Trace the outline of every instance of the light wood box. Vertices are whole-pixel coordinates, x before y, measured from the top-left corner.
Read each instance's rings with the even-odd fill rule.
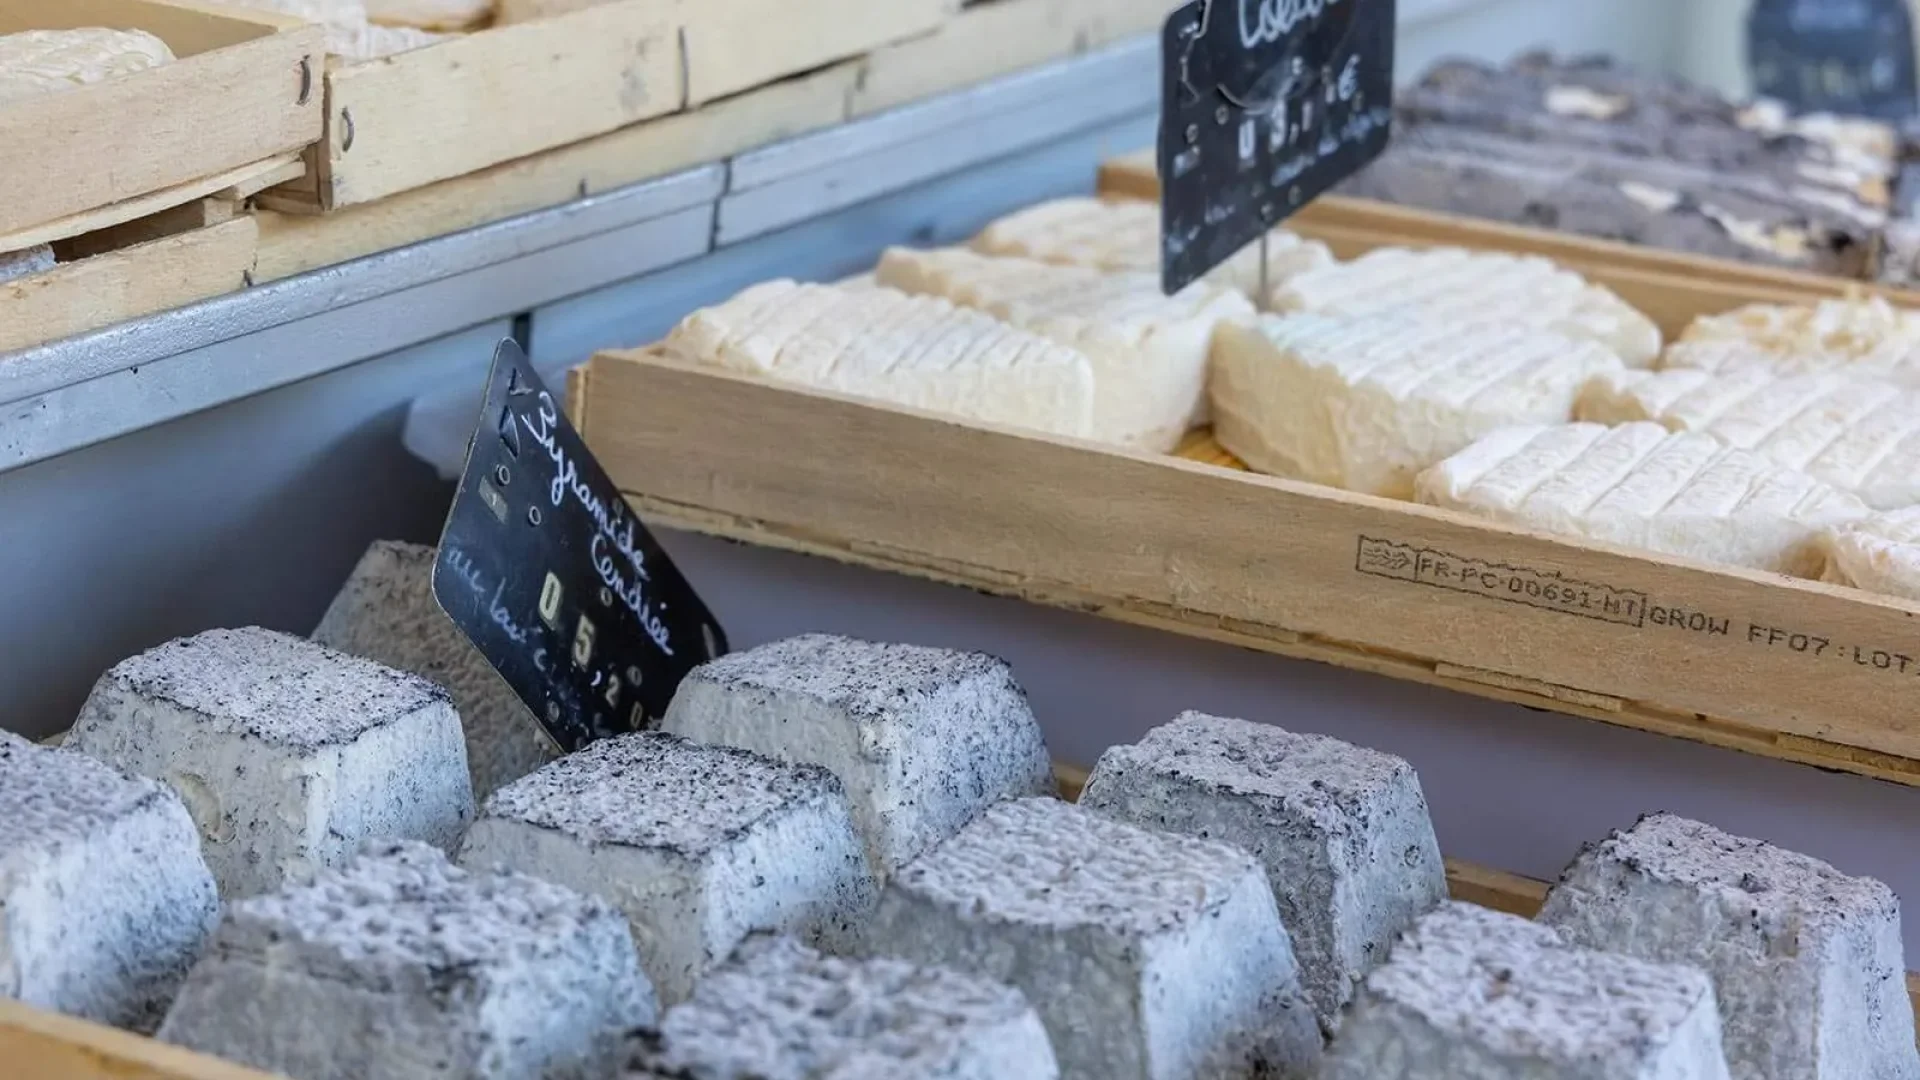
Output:
[[[0,107],[0,251],[12,251],[105,228],[177,206],[278,169],[321,135],[321,30],[276,15],[180,0],[0,0],[0,33],[97,26],[148,31],[166,42],[178,58],[173,64]]]

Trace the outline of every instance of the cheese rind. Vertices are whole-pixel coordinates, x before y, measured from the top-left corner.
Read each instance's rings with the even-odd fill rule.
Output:
[[[885,253],[876,275],[878,284],[911,294],[939,297],[982,312],[1084,354],[1092,364],[1094,376],[1093,438],[1154,453],[1172,451],[1191,427],[1205,422],[1208,366],[1216,329],[1227,321],[1253,319],[1254,307],[1241,293],[1199,282],[1171,297],[1163,295],[1157,275],[1140,272],[1111,272],[1017,258],[988,257],[963,249],[928,251],[894,248]]]
[[[1823,531],[1862,519],[1871,512],[1856,497],[1703,434],[1670,432],[1655,423],[1635,423],[1614,427],[1579,423],[1499,430],[1422,474],[1417,482],[1417,501],[1508,523],[1706,561],[1807,577],[1818,573],[1822,560],[1817,541]]]
[[[1160,208],[1153,202],[1075,197],[1047,201],[997,220],[978,235],[971,246],[982,254],[1107,270],[1158,274],[1161,266]],[[1334,264],[1334,258],[1327,246],[1281,228],[1269,233],[1267,248],[1267,286],[1271,289],[1308,270]],[[1252,296],[1260,289],[1260,247],[1253,243],[1207,275],[1208,282]]]
[[[1074,437],[1092,435],[1095,386],[1092,363],[1079,352],[938,298],[910,296],[888,288],[847,289],[777,280],[748,289],[724,303],[694,312],[673,330],[663,345],[666,352],[685,361],[973,420]]]
[[[1854,494],[1875,509],[1894,509],[1920,503],[1920,389],[1909,390],[1893,384],[1859,381],[1835,375],[1776,376],[1757,370],[1721,375],[1694,369],[1674,369],[1657,372],[1624,372],[1598,377],[1586,388],[1577,413],[1579,419],[1607,423],[1654,421],[1674,431],[1702,432]]]
[[[1831,530],[1821,538],[1826,561],[1821,579],[1887,596],[1920,601],[1920,505],[1878,515],[1844,528]]]
[[[1749,305],[1724,314],[1697,318],[1662,357],[1659,367],[1697,369],[1724,374],[1758,371],[1781,376],[1826,373],[1888,382],[1920,390],[1920,312],[1897,308],[1879,297],[1826,300],[1814,305]]]
[[[144,31],[92,27],[63,30],[32,30],[0,36],[0,103],[24,100],[151,69],[173,61],[174,55],[164,40]]]
[[[1629,367],[1649,367],[1660,353],[1661,333],[1653,321],[1608,290],[1540,257],[1447,248],[1424,250],[1382,247],[1351,262],[1322,267],[1298,275],[1274,290],[1271,305],[1273,311],[1316,313],[1366,318],[1395,314],[1447,324],[1508,323],[1530,327],[1605,345]]]
[[[1387,497],[1412,498],[1416,475],[1495,430],[1517,424],[1566,422],[1583,387],[1595,376],[1621,367],[1616,356],[1601,346],[1518,325],[1447,324],[1381,315],[1366,317],[1301,315],[1264,317],[1252,325],[1224,324],[1216,339],[1211,394],[1216,436],[1222,445],[1259,471]]]

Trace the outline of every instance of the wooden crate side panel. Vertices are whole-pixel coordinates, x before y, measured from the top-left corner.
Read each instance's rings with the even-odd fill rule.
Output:
[[[10,234],[300,149],[320,136],[322,94],[317,69],[303,77],[302,62],[320,57],[322,30],[312,27],[266,35],[134,75],[0,107],[0,146],[13,148],[0,155],[0,234]],[[311,77],[307,102],[300,102],[303,79]]]
[[[35,246],[82,236],[132,223],[212,197],[225,197],[226,192],[243,189],[257,180],[283,173],[298,158],[273,158],[202,177],[192,181],[0,236],[0,251],[16,251]]]
[[[265,1074],[116,1029],[34,1009],[16,1001],[0,998],[0,1059],[10,1080],[272,1080]]]
[[[142,29],[163,39],[177,57],[186,57],[258,39],[281,30],[302,27],[301,21],[273,13],[228,6],[210,6],[179,0],[152,3],[147,0],[60,0],[59,4],[39,0],[0,0],[0,34],[32,29],[72,29],[101,26]]]
[[[681,60],[668,0],[621,0],[557,18],[488,31],[409,53],[332,70],[327,76],[327,124],[318,187],[326,209],[362,204],[595,136],[681,108],[683,97]]]
[[[0,353],[58,340],[240,290],[253,265],[258,232],[253,219],[244,217],[59,266],[39,274],[0,283]]]
[[[1777,735],[1865,750],[1874,770],[1906,772],[1920,752],[1920,721],[1906,704],[1920,683],[1920,607],[1758,573],[1727,571],[1488,525],[1457,515],[1185,462],[1031,437],[639,359],[605,355],[594,362],[584,426],[623,491],[784,527],[853,549],[866,544],[915,560],[971,569],[984,579],[1053,585],[1144,610],[1179,613],[1534,680],[1687,716],[1701,714]],[[803,456],[768,449],[809,446]]]
[[[846,97],[853,85],[858,65],[850,63],[718,101],[697,110],[655,119],[586,141],[326,215],[257,212],[263,230],[256,280],[262,283],[564,203],[725,158],[743,150],[828,127],[844,119]]]
[[[697,105],[864,53],[875,48],[935,30],[960,7],[957,0],[814,0],[798,11],[791,0],[680,0],[680,35],[685,54],[687,104]]]
[[[879,49],[867,57],[859,86],[852,99],[851,115],[863,116],[1065,57],[1103,47],[1133,35],[1154,32],[1164,21],[1172,6],[1165,0],[994,0],[967,8],[931,35]]]

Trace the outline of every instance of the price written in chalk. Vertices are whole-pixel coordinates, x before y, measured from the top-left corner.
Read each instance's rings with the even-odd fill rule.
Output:
[[[439,548],[432,581],[436,600],[530,709],[559,748],[570,752],[594,740],[654,726],[688,671],[725,651],[726,638],[713,617],[590,454],[516,344],[507,340],[497,350],[480,425]]]
[[[1292,213],[1374,159],[1385,149],[1390,134],[1395,0],[1197,0],[1174,11],[1162,33],[1163,95],[1158,154],[1162,194],[1162,287],[1171,294],[1230,259]]]

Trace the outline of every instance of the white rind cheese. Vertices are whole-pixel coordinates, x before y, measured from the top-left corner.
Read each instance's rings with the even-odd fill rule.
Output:
[[[1865,518],[1871,511],[1853,496],[1703,434],[1669,432],[1658,424],[1638,423],[1612,427],[1583,423],[1511,428],[1494,433],[1421,475],[1416,488],[1419,502],[1468,512],[1502,522],[1706,561],[1806,577],[1816,575],[1823,561],[1817,541],[1823,532]]]
[[[1271,307],[1275,311],[1371,317],[1392,313],[1449,324],[1474,323],[1514,323],[1599,343],[1612,351],[1629,367],[1649,367],[1659,355],[1662,340],[1657,325],[1610,291],[1540,257],[1440,248],[1422,251],[1382,247],[1352,262],[1323,267],[1296,276],[1274,290]]]
[[[408,27],[437,32],[456,32],[470,30],[485,24],[494,14],[494,0],[366,0],[368,21],[385,26]]]
[[[1822,579],[1883,595],[1920,601],[1920,505],[1876,516],[1827,533],[1822,542],[1826,557]]]
[[[1674,431],[1701,431],[1854,494],[1875,509],[1894,509],[1920,503],[1920,390],[1829,375],[1777,377],[1757,370],[1720,376],[1700,370],[1676,369],[1658,372],[1624,372],[1598,378],[1588,387],[1579,407],[1579,419],[1607,423],[1654,421]]]
[[[101,28],[81,28],[65,30],[34,30],[0,36],[0,103],[24,100],[155,68],[176,59],[163,40],[145,31]]]
[[[1116,271],[1159,273],[1161,265],[1161,208],[1154,202],[1073,197],[1044,202],[996,221],[975,238],[973,248],[983,254]],[[1268,288],[1272,288],[1303,272],[1335,263],[1331,251],[1323,244],[1277,228],[1268,235]],[[1254,243],[1210,273],[1206,280],[1252,297],[1260,288],[1259,246]]]
[[[57,263],[51,246],[43,244],[20,251],[0,253],[0,283],[34,275],[53,268]]]
[[[1726,374],[1756,371],[1781,376],[1826,373],[1889,382],[1920,390],[1920,312],[1897,308],[1878,297],[1821,301],[1815,305],[1749,305],[1724,314],[1698,318],[1664,354],[1660,367],[1696,369]]]
[[[848,289],[778,280],[753,287],[717,306],[694,312],[664,342],[666,353],[689,362],[959,417],[1067,436],[1088,437],[1092,432],[1095,383],[1092,364],[1083,354],[936,297],[914,297],[886,288]]]
[[[1208,365],[1216,328],[1230,320],[1251,320],[1255,313],[1251,302],[1238,292],[1200,282],[1170,298],[1162,293],[1157,275],[1056,265],[1026,259],[987,257],[962,249],[923,251],[896,248],[886,252],[877,272],[878,283],[907,293],[941,297],[963,307],[974,309],[1083,353],[1094,366],[1093,438],[1154,453],[1174,450],[1191,427],[1205,422]]]
[[[1220,444],[1259,471],[1387,497],[1412,498],[1416,475],[1495,430],[1514,425],[1568,422],[1581,390],[1594,376],[1620,368],[1618,357],[1600,345],[1518,325],[1453,324],[1385,317],[1298,316],[1263,316],[1255,326],[1224,325],[1215,350],[1212,394],[1215,434]]]

